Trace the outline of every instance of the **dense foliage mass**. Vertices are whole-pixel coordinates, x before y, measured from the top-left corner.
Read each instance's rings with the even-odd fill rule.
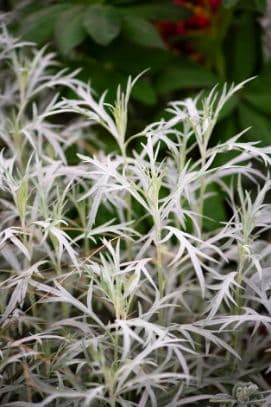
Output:
[[[271,308],[270,303],[270,244],[266,238],[270,227],[270,208],[265,199],[271,188],[271,182],[266,167],[271,164],[271,148],[242,141],[242,132],[217,145],[210,145],[210,138],[225,103],[243,87],[244,83],[215,88],[208,94],[169,103],[166,116],[127,139],[129,95],[138,78],[128,80],[125,90],[119,88],[113,105],[106,102],[106,93],[98,100],[89,86],[64,70],[55,71],[54,55],[11,37],[3,27],[0,37],[1,82],[0,115],[1,154],[0,159],[0,251],[0,307],[1,315],[0,394],[2,406],[134,406],[173,407],[185,405],[196,406],[268,406],[271,402],[269,390]],[[204,207],[212,204],[218,186],[222,189],[228,203],[226,222],[215,222],[203,216]],[[114,152],[108,155],[92,146],[98,124],[114,140]],[[57,89],[64,89],[69,97],[61,98]]]

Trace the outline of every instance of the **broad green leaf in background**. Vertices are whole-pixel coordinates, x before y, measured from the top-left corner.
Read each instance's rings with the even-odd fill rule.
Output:
[[[224,201],[225,197],[222,191],[217,185],[212,183],[208,185],[206,192],[207,193],[207,197],[204,202],[204,213],[205,218],[203,220],[203,224],[205,229],[209,231],[217,229],[220,225],[218,224],[221,222],[226,221],[227,217]]]
[[[88,33],[96,43],[100,45],[105,46],[109,45],[119,34],[121,29],[121,19],[119,14],[116,8],[111,6],[101,5],[94,5],[87,8],[84,15],[83,24],[85,28]]]
[[[135,99],[144,104],[152,106],[156,104],[157,102],[157,96],[155,91],[152,85],[149,81],[141,79],[141,80],[137,82],[137,83],[133,89],[132,95]]]
[[[249,15],[245,15],[243,18],[237,19],[235,35],[233,36],[232,51],[230,54],[232,59],[229,63],[229,72],[230,76],[235,82],[239,82],[253,75],[257,59],[256,40],[255,23],[253,17]]]
[[[262,12],[265,10],[267,2],[267,0],[224,0],[223,2],[223,6],[226,8],[231,8],[237,6],[238,6],[238,8],[255,11]]]
[[[172,3],[165,4],[165,2],[158,1],[154,4],[132,4],[130,7],[122,8],[123,12],[127,15],[131,15],[153,20],[172,21],[178,21],[188,17],[190,15],[190,11],[186,8],[179,5],[175,5],[172,1]]]
[[[256,79],[248,85],[243,94],[244,98],[255,108],[263,113],[267,114],[271,116],[271,62],[267,63],[262,71]]]
[[[149,47],[143,47],[137,44],[130,45],[132,44],[120,36],[117,40],[108,47],[96,51],[96,55],[99,60],[103,62],[109,62],[117,69],[126,74],[126,78],[129,75],[137,75],[148,67],[150,70],[150,75],[160,72],[163,67],[167,65],[172,58],[171,54],[166,50],[159,48],[152,48],[150,53]]]
[[[140,45],[150,47],[165,48],[164,43],[158,31],[151,22],[148,21],[143,18],[131,15],[125,15],[123,18],[123,25],[122,32],[125,37],[130,41]]]
[[[271,94],[270,92],[267,88],[265,92],[257,92],[251,93],[253,92],[248,92],[244,94],[244,98],[254,107],[263,113],[270,115],[271,111]]]
[[[224,0],[223,3],[224,7],[226,8],[230,8],[236,6],[239,2],[241,0]]]
[[[55,4],[57,5],[50,6],[40,10],[32,13],[25,17],[20,23],[21,27],[21,31],[23,35],[24,39],[28,40],[33,41],[39,44],[44,43],[49,40],[52,36],[54,29],[55,23],[61,12],[65,10],[66,6],[63,4]]]
[[[220,113],[218,121],[224,120],[226,118],[233,113],[238,105],[239,101],[239,99],[237,95],[233,95],[233,96],[224,106]]]
[[[211,141],[214,144],[216,144],[225,142],[232,137],[238,133],[239,129],[235,115],[236,114],[231,114],[224,119],[219,121],[212,136]],[[227,162],[239,153],[234,150],[229,150],[231,151],[224,152],[217,155],[214,161],[214,167],[220,166]]]
[[[255,109],[250,105],[248,103],[242,102],[239,107],[239,113],[240,127],[244,128],[250,126],[251,126],[251,130],[247,133],[246,138],[252,140],[258,141],[261,140],[262,144],[267,145],[271,145],[271,123],[270,116],[263,114]]]
[[[238,7],[245,10],[248,10],[262,12],[265,10],[266,6],[267,0],[239,0]]]
[[[258,10],[258,11],[263,12],[265,11],[267,4],[267,0],[254,0],[256,6]]]
[[[82,20],[84,8],[80,6],[75,6],[69,8],[60,14],[59,18],[57,18],[55,25],[55,33],[56,43],[61,54],[66,55],[75,47],[83,41],[87,34],[85,30],[82,25]]]
[[[178,65],[167,67],[158,80],[158,84],[157,84],[159,92],[163,94],[177,90],[184,89],[206,87],[215,85],[218,81],[218,78],[214,74],[203,67],[203,66],[191,63],[181,63],[180,64],[181,60]]]

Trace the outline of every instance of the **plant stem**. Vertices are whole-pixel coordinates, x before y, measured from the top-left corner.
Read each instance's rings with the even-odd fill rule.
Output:
[[[206,188],[206,185],[204,177],[201,177],[200,180],[200,187],[199,204],[198,210],[199,214],[199,226],[200,234],[202,234],[203,222],[204,201],[204,196]]]
[[[66,318],[69,316],[69,304],[68,304],[65,302],[61,302],[61,309],[63,317]],[[62,270],[61,259],[58,258],[57,260],[56,267],[56,272],[59,277],[62,273]]]
[[[160,297],[160,299],[162,299],[164,295],[165,284],[163,272],[163,263],[162,248],[160,243],[159,243],[161,239],[161,233],[160,226],[157,230],[156,235],[156,264],[158,281],[158,285]],[[162,326],[164,322],[164,313],[162,309],[159,314],[159,321]]]
[[[204,201],[204,197],[206,189],[206,185],[205,178],[203,175],[200,178],[200,184],[199,203],[198,207],[199,219],[199,227],[200,235],[202,234],[203,222]],[[206,135],[206,141],[205,139],[203,147],[201,150],[201,168],[204,168],[206,161],[206,154],[208,143],[209,137],[209,133],[207,137]]]
[[[243,273],[245,264],[246,257],[245,252],[243,247],[239,247],[239,264],[237,276],[237,280],[238,286],[236,287],[235,294],[235,300],[236,304],[234,308],[234,315],[239,315],[241,310],[242,304],[241,291],[242,287],[241,286],[243,277]],[[241,338],[241,336],[240,329],[238,328],[234,333],[233,347],[239,355],[240,350]],[[236,366],[236,361],[237,363],[236,359],[233,368],[237,367]]]
[[[164,280],[162,262],[162,254],[161,245],[158,244],[156,248],[157,255],[156,258],[157,267],[158,279],[158,284],[159,288],[160,298],[162,298],[164,294]]]
[[[131,196],[129,192],[127,192],[125,196],[125,200],[127,207],[126,214],[127,222],[129,223],[133,220],[132,217],[132,203]],[[121,153],[123,160],[124,165],[123,168],[123,174],[127,179],[128,177],[127,171],[128,165],[127,156],[125,144],[124,142],[120,147]],[[125,243],[126,245],[128,257],[128,261],[132,261],[132,248],[131,241],[130,239],[126,239]]]
[[[131,195],[128,193],[127,192],[125,199],[125,200],[127,204],[127,221],[129,224],[132,220],[132,204]],[[128,257],[128,261],[131,261],[132,259],[132,243],[130,239],[127,239],[126,242],[127,251]]]

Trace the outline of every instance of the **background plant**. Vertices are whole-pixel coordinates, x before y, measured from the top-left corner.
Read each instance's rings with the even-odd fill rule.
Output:
[[[75,73],[55,69],[54,55],[11,37],[3,26],[0,39],[1,77],[1,136],[0,175],[1,201],[0,221],[1,277],[1,365],[0,397],[2,406],[120,406],[156,406],[207,405],[211,403],[246,405],[269,405],[270,291],[270,244],[264,238],[270,227],[270,205],[265,201],[271,185],[266,166],[270,165],[270,148],[242,141],[242,132],[217,145],[209,143],[225,103],[242,89],[246,82],[215,89],[204,96],[170,102],[164,117],[127,138],[129,96],[138,78],[129,79],[125,88],[119,87],[113,104],[106,100],[106,93],[98,99],[90,86],[78,79]],[[215,193],[216,185],[222,189],[228,203],[228,222],[208,221],[215,225],[211,229],[204,221],[204,207]],[[114,151],[107,154],[101,150],[93,150],[93,139],[98,125],[113,139]],[[229,150],[237,152],[222,162],[216,159]]]
[[[106,88],[111,89],[111,95],[114,95],[114,88],[120,83],[124,83],[128,74],[136,75],[147,67],[151,68],[149,74],[134,88],[133,97],[143,103],[153,107],[146,115],[157,112],[163,101],[171,98],[172,92],[178,92],[178,97],[199,88],[214,86],[220,80],[240,81],[257,74],[261,77],[245,90],[241,97],[236,97],[228,110],[228,118],[220,129],[218,138],[226,124],[237,130],[252,124],[260,130],[261,139],[269,144],[269,119],[265,116],[270,114],[267,88],[270,75],[269,62],[264,60],[261,48],[261,27],[259,18],[266,8],[266,1],[223,1],[205,0],[196,1],[180,0],[163,2],[151,1],[125,1],[84,1],[54,2],[32,1],[16,3],[7,2],[7,9],[16,10],[17,31],[29,40],[44,44],[49,41],[64,59],[65,63],[82,68],[82,78],[94,80],[96,90],[101,92]],[[140,113],[144,114],[145,106]]]

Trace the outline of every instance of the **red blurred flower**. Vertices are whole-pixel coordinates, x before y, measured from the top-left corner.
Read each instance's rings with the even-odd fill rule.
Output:
[[[175,31],[177,35],[185,35],[187,30],[186,28],[186,24],[183,22],[179,22],[177,23],[176,24]]]
[[[188,9],[192,14],[184,20],[174,22],[166,21],[159,21],[156,25],[168,47],[176,51],[184,50],[185,53],[191,54],[195,52],[189,44],[189,34],[199,34],[203,31],[207,33],[214,23],[216,25],[219,20],[218,9],[222,2],[222,0],[171,0],[177,5],[181,5]]]
[[[220,6],[222,1],[220,0],[208,0],[210,6],[213,11],[216,11],[219,7]]]
[[[167,37],[175,34],[176,30],[176,23],[168,21],[160,21],[162,22],[158,22],[157,25],[160,32],[164,37]]]
[[[192,15],[192,16],[188,18],[185,22],[185,26],[188,28],[193,29],[202,29],[208,26],[210,21],[209,17],[206,15]]]

